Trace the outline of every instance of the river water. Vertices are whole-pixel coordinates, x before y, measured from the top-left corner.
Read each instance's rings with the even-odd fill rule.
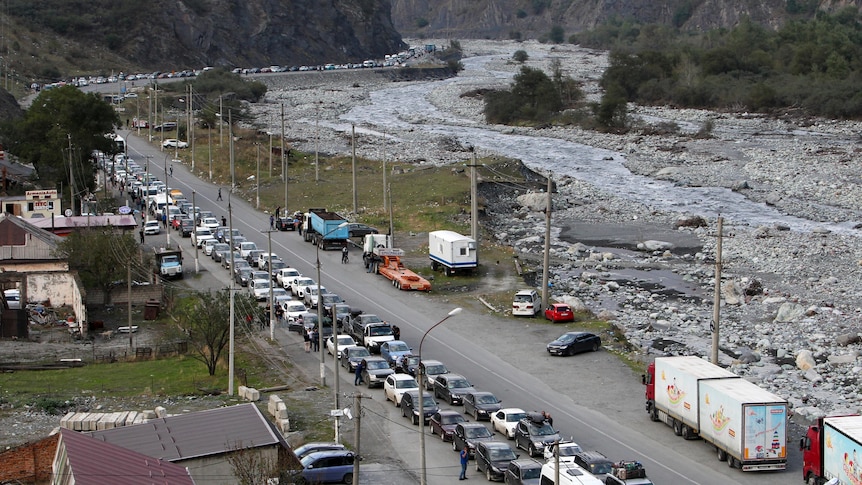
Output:
[[[849,223],[826,224],[783,214],[768,205],[746,199],[743,195],[721,187],[688,187],[631,173],[624,165],[625,154],[554,138],[509,133],[500,131],[438,109],[428,99],[434,83],[450,83],[464,86],[464,90],[475,88],[477,78],[506,79],[511,73],[487,70],[485,66],[495,56],[479,56],[463,60],[465,70],[457,77],[441,81],[394,85],[372,92],[368,102],[352,109],[341,117],[344,123],[327,123],[329,128],[349,132],[351,123],[357,125],[357,131],[372,135],[383,136],[405,130],[455,138],[465,145],[471,145],[482,151],[520,159],[533,170],[576,178],[587,182],[608,193],[666,211],[700,215],[710,219],[720,214],[731,224],[757,226],[781,223],[796,231],[807,232],[819,227],[842,233],[857,233]]]

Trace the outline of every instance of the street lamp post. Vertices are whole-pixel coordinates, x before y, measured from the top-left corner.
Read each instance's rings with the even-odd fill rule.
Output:
[[[323,321],[322,316],[321,293],[321,265],[319,257],[320,251],[320,247],[323,243],[323,239],[328,235],[347,226],[348,222],[344,222],[321,236],[321,240],[316,246],[317,293],[318,334],[320,355],[320,373],[322,386],[326,386],[325,379],[325,357],[324,342],[322,328]],[[340,409],[339,402],[339,395],[340,391],[339,376],[338,349],[337,340],[337,329],[334,317],[332,320],[334,344],[335,348],[334,359],[334,391],[335,405],[334,409]],[[335,441],[339,443],[339,417],[335,416]]]
[[[420,464],[421,470],[420,481],[420,485],[426,485],[427,481],[426,452],[425,454],[425,429],[424,406],[424,393],[425,385],[422,372],[423,368],[421,363],[422,357],[422,346],[427,335],[435,328],[451,317],[458,314],[463,310],[460,306],[452,310],[441,320],[432,326],[424,333],[419,346],[420,363],[417,367],[417,372],[419,387],[419,405],[420,413],[419,420],[420,442]]]

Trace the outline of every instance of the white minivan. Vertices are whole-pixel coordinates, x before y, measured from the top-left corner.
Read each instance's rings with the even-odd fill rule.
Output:
[[[541,299],[536,290],[528,289],[524,289],[517,292],[513,298],[512,313],[513,316],[527,316],[534,317],[541,312],[542,306]]]

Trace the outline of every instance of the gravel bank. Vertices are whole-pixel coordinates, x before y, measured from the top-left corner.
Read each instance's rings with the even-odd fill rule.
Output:
[[[859,411],[858,385],[862,299],[858,221],[862,220],[862,194],[854,161],[860,149],[860,123],[665,108],[630,106],[630,118],[639,129],[623,135],[599,133],[568,127],[538,129],[482,126],[505,133],[558,138],[625,154],[625,166],[633,173],[690,187],[720,187],[811,222],[807,230],[791,231],[781,223],[750,226],[727,220],[724,227],[721,361],[792,401],[798,413],[808,417],[827,412]],[[709,354],[715,246],[715,217],[705,219],[703,227],[676,227],[688,214],[684,211],[666,211],[618,197],[577,179],[576,174],[559,174],[552,237],[554,260],[567,262],[553,267],[554,298],[575,301],[615,322],[646,358],[668,352]],[[349,124],[339,118],[393,84],[368,74],[357,80],[320,73],[312,84],[298,76],[281,78],[258,109],[277,120],[281,102],[290,116],[286,135],[300,150],[339,154],[350,153]],[[608,59],[604,53],[568,46],[482,41],[462,41],[466,57],[488,56],[483,69],[464,72],[458,85],[445,82],[428,83],[427,99],[457,123],[484,125],[481,99],[461,96],[470,89],[505,86],[521,66],[509,60],[516,49],[526,50],[531,59],[525,64],[546,69],[551,59],[560,59],[565,72],[581,82],[590,101],[601,95],[597,82]],[[467,146],[452,138],[373,126],[357,126],[357,151],[361,156],[412,161],[418,164],[460,162],[468,158]],[[527,256],[541,252],[543,216],[534,197],[511,191],[489,198],[491,218],[486,224],[501,242],[508,243]],[[693,136],[710,125],[709,138]],[[667,126],[675,129],[669,134],[651,134]],[[812,356],[797,366],[797,354]],[[425,120],[419,115],[412,122],[419,125]],[[276,120],[269,129],[280,129]]]

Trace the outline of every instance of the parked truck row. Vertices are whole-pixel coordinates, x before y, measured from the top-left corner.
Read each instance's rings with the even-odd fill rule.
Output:
[[[675,434],[686,439],[701,438],[716,449],[718,459],[745,471],[781,470],[786,469],[788,404],[785,400],[727,370],[694,356],[656,358],[648,367],[644,380],[646,387],[646,408],[651,420],[663,422],[672,428]]]

